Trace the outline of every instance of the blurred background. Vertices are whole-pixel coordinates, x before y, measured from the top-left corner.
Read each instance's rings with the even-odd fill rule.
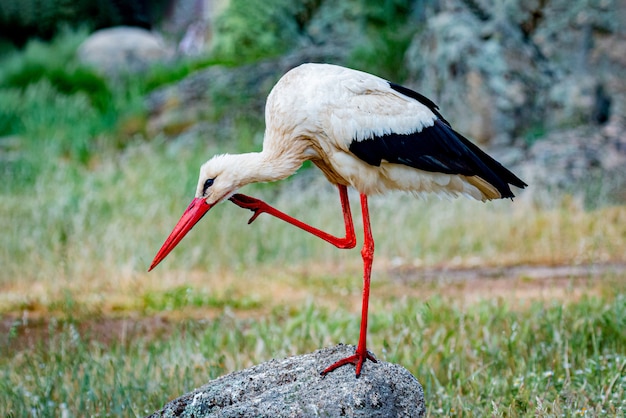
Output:
[[[277,356],[300,353],[356,337],[361,261],[358,251],[343,252],[267,218],[247,226],[248,213],[226,203],[215,208],[153,273],[145,273],[149,263],[193,195],[199,166],[215,153],[260,150],[263,139],[265,98],[276,81],[291,68],[305,62],[327,62],[359,69],[410,87],[432,99],[453,127],[488,151],[530,185],[512,202],[443,201],[399,195],[371,199],[376,248],[372,348],[385,347],[385,358],[405,365],[433,390],[427,399],[443,416],[470,404],[483,392],[457,387],[450,366],[469,367],[466,378],[488,368],[487,377],[502,376],[502,394],[494,402],[505,407],[511,396],[534,412],[533,400],[546,395],[555,415],[610,408],[606,399],[598,401],[575,388],[597,386],[603,394],[622,383],[623,364],[612,356],[615,375],[601,375],[545,393],[542,372],[569,375],[569,369],[552,367],[557,357],[586,371],[590,357],[625,352],[624,277],[626,258],[626,0],[89,0],[0,0],[0,351],[4,373],[1,404],[58,416],[62,404],[76,412],[86,405],[97,415],[125,403],[137,414],[159,406],[159,402],[220,374]],[[336,191],[310,163],[294,177],[280,183],[250,186],[243,192],[263,198],[289,213],[331,232],[343,230]],[[530,325],[516,325],[525,347],[514,353],[518,339],[501,342],[513,353],[491,369],[486,364],[508,352],[488,335],[473,348],[449,341],[459,328],[477,336],[491,328],[484,322],[499,317],[509,325],[525,314]],[[557,339],[556,350],[527,355],[539,330],[546,330],[545,341]],[[562,348],[560,335],[580,325],[579,346]],[[129,361],[148,357],[156,362],[139,373]],[[492,402],[476,402],[475,416],[491,413]],[[563,390],[581,402],[562,410]],[[571,323],[559,316],[565,303],[573,303]],[[485,299],[491,301],[479,311],[466,307]],[[557,331],[540,322],[556,315]],[[419,347],[425,358],[397,347]],[[425,330],[421,335],[410,333],[403,323]],[[599,297],[592,304],[574,305],[587,297]],[[525,357],[533,374],[516,363]],[[102,353],[118,349],[113,361]],[[432,314],[433,305],[450,315]],[[186,335],[175,342],[162,336]],[[95,388],[89,379],[107,382]],[[90,389],[96,397],[82,397]]]
[[[43,88],[57,100],[87,99],[85,111],[107,122],[58,145],[86,164],[103,145],[95,137],[109,134],[119,146],[139,136],[149,140],[163,134],[172,140],[187,134],[205,134],[230,118],[244,117],[260,124],[264,99],[276,79],[291,67],[307,61],[331,62],[357,68],[406,84],[433,99],[457,128],[482,145],[488,145],[504,163],[517,168],[533,186],[527,193],[541,193],[545,188],[576,192],[585,187],[589,204],[601,193],[607,198],[623,202],[624,133],[626,4],[619,0],[553,1],[407,0],[346,0],[332,4],[323,0],[258,2],[191,0],[128,1],[4,0],[0,2],[0,82],[4,92],[0,128],[3,172],[16,175],[7,160],[17,159],[36,128],[24,121],[21,113],[29,113],[19,95]],[[11,105],[11,97],[22,102],[20,106]],[[602,186],[591,184],[602,177]]]

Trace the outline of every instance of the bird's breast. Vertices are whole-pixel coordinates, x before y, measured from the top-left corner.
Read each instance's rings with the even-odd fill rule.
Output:
[[[308,138],[308,144],[304,152],[307,160],[311,160],[324,174],[329,181],[334,184],[349,186],[350,184],[345,177],[340,174],[331,156],[335,154],[336,150],[329,149],[329,143],[322,143],[316,139]]]

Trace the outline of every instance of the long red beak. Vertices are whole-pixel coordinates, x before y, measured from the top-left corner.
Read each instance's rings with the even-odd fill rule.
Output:
[[[154,268],[166,257],[194,226],[209,210],[212,206],[205,201],[205,199],[199,198],[194,198],[168,237],[155,257],[148,271],[150,271]]]

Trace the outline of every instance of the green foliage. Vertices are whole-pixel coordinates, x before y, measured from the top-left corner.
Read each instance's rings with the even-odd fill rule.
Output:
[[[401,81],[405,76],[404,67],[405,53],[413,37],[425,20],[425,9],[433,3],[429,0],[416,1],[406,0],[388,0],[382,1],[360,0],[349,0],[338,6],[343,8],[342,12],[336,13],[337,7],[333,6],[333,13],[328,13],[326,25],[331,27],[353,25],[350,34],[342,34],[340,28],[335,36],[339,39],[332,41],[344,43],[349,51],[348,58],[348,65],[356,68],[360,68],[395,81]]]
[[[238,63],[231,61],[227,61],[217,58],[212,55],[204,55],[197,57],[183,57],[172,63],[156,63],[149,68],[140,76],[134,75],[130,75],[125,84],[136,85],[141,93],[146,94],[160,87],[172,84],[181,80],[199,70],[216,65],[233,66]]]
[[[11,182],[3,182],[2,188],[19,187],[32,182],[38,174],[66,159],[86,166],[101,148],[103,135],[115,133],[120,115],[131,111],[137,104],[132,90],[113,88],[94,70],[80,64],[75,55],[77,47],[87,35],[85,31],[73,32],[66,30],[50,42],[30,41],[23,50],[10,53],[0,59],[0,172],[11,177]],[[120,143],[120,137],[107,143],[113,145]],[[3,153],[7,147],[11,149]]]
[[[197,62],[189,60],[179,60],[173,65],[162,65],[158,64],[149,69],[143,78],[140,80],[141,84],[141,91],[146,93],[159,87],[174,83],[183,79],[197,70],[209,65],[203,61]]]
[[[133,0],[121,2],[116,0],[0,0],[0,37],[4,36],[11,40],[19,45],[23,45],[30,39],[36,38],[49,39],[53,38],[61,28],[66,27],[76,28],[81,27],[99,28],[120,25],[137,25],[146,27],[160,19],[168,5],[167,0],[159,0],[148,2],[141,0]]]
[[[420,25],[424,23],[424,16],[420,16],[414,9],[426,7],[433,2],[426,0],[417,2],[406,0],[389,0],[382,2],[368,2],[367,13],[368,20],[367,33],[372,44],[369,53],[361,49],[354,52],[364,53],[366,62],[371,62],[372,70],[384,77],[399,81],[406,77],[404,61],[407,49],[418,30]]]
[[[0,0],[0,36],[4,36],[20,45],[26,43],[29,38],[34,37],[49,39],[62,27],[68,25],[84,25],[93,22],[93,16],[89,17],[89,2],[85,1],[59,0],[49,0],[45,1],[33,0]]]
[[[281,0],[261,1],[231,0],[227,9],[218,18],[215,23],[215,38],[213,50],[216,57],[224,61],[244,62],[279,54],[294,46],[302,36],[300,24],[297,17],[306,12],[310,4],[316,0],[301,1]]]
[[[74,33],[66,31],[50,43],[35,40],[30,41],[22,53],[15,53],[3,60],[0,72],[0,87],[23,89],[44,79],[55,87],[61,95],[69,95],[80,93],[87,95],[90,99],[92,104],[101,113],[106,112],[111,103],[112,95],[110,88],[101,76],[91,69],[80,65],[75,58],[75,52],[79,44],[86,36],[86,32],[78,32]]]
[[[405,53],[415,32],[413,28],[403,26],[396,29],[388,27],[377,31],[377,35],[370,35],[369,42],[361,44],[354,49],[350,58],[351,64],[356,67],[363,68],[382,77],[399,82],[407,75],[403,64]]]
[[[21,185],[33,181],[38,173],[57,164],[60,158],[68,158],[80,164],[87,164],[95,148],[94,137],[105,128],[105,122],[90,104],[88,97],[83,94],[63,95],[46,80],[30,85],[23,90],[9,89],[0,91],[0,105],[4,110],[0,112],[0,127],[5,135],[10,134],[17,136],[19,141],[16,152],[18,157],[10,162],[0,160],[0,167],[4,174],[9,174],[13,182]],[[15,187],[16,184],[3,184],[4,187]]]
[[[299,42],[335,43],[349,49],[349,64],[397,80],[403,77],[401,70],[405,52],[423,17],[421,10],[431,5],[432,1],[390,0],[381,1],[363,0],[348,0],[339,4],[312,0],[295,2],[284,0],[273,0],[269,2],[233,0],[216,22],[213,52],[218,59],[233,62],[245,62],[279,54],[296,47]]]

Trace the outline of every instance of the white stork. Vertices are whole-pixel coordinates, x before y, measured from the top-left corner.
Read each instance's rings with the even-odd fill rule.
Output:
[[[165,258],[211,207],[227,199],[239,206],[254,211],[250,223],[264,212],[296,226],[340,248],[353,248],[357,243],[348,199],[347,186],[354,187],[360,194],[364,231],[364,244],[361,252],[364,266],[364,279],[360,336],[355,354],[331,365],[322,371],[322,376],[344,364],[355,364],[357,378],[366,359],[376,362],[375,357],[366,349],[366,340],[371,269],[374,251],[368,208],[368,196],[396,190],[418,194],[429,192],[451,196],[464,195],[481,201],[514,197],[509,185],[523,188],[528,185],[453,129],[442,116],[433,102],[419,93],[367,73],[329,64],[303,64],[285,74],[274,87],[268,97],[265,111],[266,127],[262,151],[235,155],[216,155],[201,166],[195,197],[152,262],[150,271]],[[251,183],[282,180],[291,175],[307,160],[311,160],[339,190],[346,232],[344,237],[336,237],[289,216],[258,199],[235,193],[241,187]]]

